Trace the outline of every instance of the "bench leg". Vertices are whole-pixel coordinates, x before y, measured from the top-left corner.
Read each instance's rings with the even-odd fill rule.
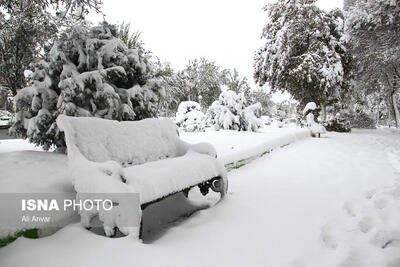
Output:
[[[210,183],[210,187],[213,191],[221,194],[221,198],[223,198],[225,195],[227,191],[227,180],[225,184],[224,180],[220,177],[217,178],[213,179]]]
[[[139,228],[139,239],[142,240],[143,236],[143,218],[141,218]]]
[[[187,188],[189,189],[185,189],[182,191],[185,197],[187,198],[190,190],[192,188]]]

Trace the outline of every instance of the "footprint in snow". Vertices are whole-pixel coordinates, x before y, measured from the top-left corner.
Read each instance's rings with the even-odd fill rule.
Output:
[[[399,267],[400,265],[400,258],[398,258],[394,260],[389,262],[386,267]]]
[[[400,200],[400,183],[399,183],[397,184],[396,184],[391,188],[385,192],[387,194],[392,198],[395,200]]]
[[[376,189],[372,189],[372,190],[367,191],[364,195],[366,199],[372,199],[372,198],[376,193]]]
[[[321,239],[322,241],[325,245],[327,247],[334,250],[338,247],[338,243],[336,239],[333,237],[331,227],[328,225],[324,225],[326,226],[321,227]]]
[[[374,204],[375,208],[380,209],[380,210],[385,208],[386,207],[388,203],[388,199],[384,197],[379,197],[381,198],[378,198],[374,200]]]
[[[349,216],[354,217],[357,215],[355,210],[355,206],[353,202],[347,201],[346,201],[343,206],[343,207],[345,211]]]
[[[399,230],[396,230],[392,231],[381,231],[379,232],[373,237],[372,242],[375,245],[383,249],[387,248],[388,247],[400,247],[400,232]]]
[[[345,259],[340,266],[341,267],[364,267],[369,266],[371,265],[366,265],[365,260],[366,260],[365,257],[362,252],[355,249],[352,249],[346,257]]]
[[[374,221],[372,217],[364,217],[359,221],[358,226],[359,230],[364,233],[368,233],[373,227],[374,225]]]
[[[290,267],[305,267],[305,266],[302,262],[298,260],[294,260],[289,266]]]

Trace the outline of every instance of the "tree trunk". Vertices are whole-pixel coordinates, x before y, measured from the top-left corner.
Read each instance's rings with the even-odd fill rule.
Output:
[[[326,120],[327,115],[326,114],[326,105],[325,104],[321,104],[321,109],[323,122],[327,121]]]
[[[395,121],[396,123],[396,128],[399,128],[400,126],[400,115],[398,106],[397,99],[395,92],[393,93],[392,93],[391,97],[393,108]]]
[[[380,108],[379,106],[380,102],[377,107],[377,111],[376,122],[376,127],[378,128],[380,120],[380,111],[381,113]]]

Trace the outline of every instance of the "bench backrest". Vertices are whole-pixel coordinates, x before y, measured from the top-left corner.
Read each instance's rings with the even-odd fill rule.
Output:
[[[72,117],[60,115],[57,120],[57,124],[60,129],[65,135],[68,150],[70,146],[75,145],[84,156],[91,161],[102,162],[113,160],[125,166],[141,164],[145,162],[181,156],[186,152],[187,146],[185,142],[181,141],[178,135],[176,126],[170,119],[146,119],[139,121],[127,121],[121,122],[97,118],[87,117]]]

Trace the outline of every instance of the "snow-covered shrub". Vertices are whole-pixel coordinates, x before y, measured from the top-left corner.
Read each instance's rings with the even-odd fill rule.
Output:
[[[15,102],[17,114],[11,132],[15,135],[29,138],[34,143],[48,149],[53,145],[57,147],[65,147],[64,139],[57,127],[55,121],[58,115],[63,114],[71,116],[90,116],[116,120],[138,120],[156,115],[159,100],[166,94],[153,77],[152,67],[147,56],[139,49],[128,49],[124,43],[116,37],[116,27],[105,23],[102,25],[90,28],[81,26],[71,29],[65,37],[55,43],[46,59],[36,64],[32,79],[32,85],[21,90],[15,98]]]
[[[254,104],[244,108],[242,112],[241,111],[240,121],[242,129],[248,131],[257,131],[258,129],[263,127],[264,125],[263,121],[261,119],[261,112],[262,106],[261,108],[261,103],[256,103]]]
[[[263,122],[260,118],[261,114],[261,104],[257,103],[250,106],[246,107],[246,100],[243,93],[236,94],[234,91],[229,90],[221,93],[218,100],[213,102],[207,112],[207,120],[213,125],[216,130],[223,129],[251,131],[256,131],[263,126]]]
[[[179,104],[178,110],[176,114],[176,119],[175,121],[180,130],[188,132],[195,132],[204,131],[205,123],[205,116],[203,112],[201,112],[201,108],[199,103],[192,101],[184,101]]]
[[[225,129],[240,130],[240,116],[239,112],[244,109],[244,104],[245,100],[243,94],[237,94],[233,91],[228,90],[221,93],[218,100],[214,101],[207,111],[207,118],[212,126],[213,125],[216,130]]]
[[[339,117],[335,117],[327,121],[324,125],[327,131],[344,132],[349,132],[351,131],[351,127],[350,122],[344,119]]]

